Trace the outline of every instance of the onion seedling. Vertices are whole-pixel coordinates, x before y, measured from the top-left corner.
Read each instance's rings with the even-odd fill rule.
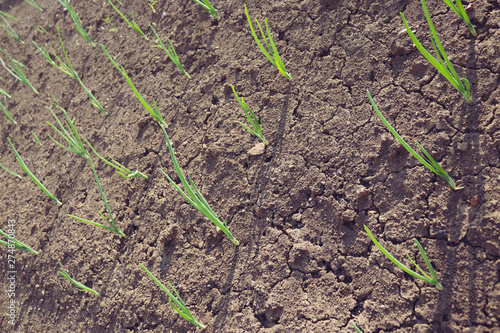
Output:
[[[370,238],[373,242],[387,258],[389,258],[394,264],[405,272],[409,274],[414,277],[429,283],[435,286],[440,290],[443,290],[443,287],[438,281],[434,270],[426,255],[426,254],[421,245],[415,237],[414,240],[431,274],[432,278],[427,275],[411,258],[408,253],[408,257],[410,260],[424,276],[423,276],[412,270],[408,268],[403,264],[396,259],[377,241],[370,231],[366,225],[364,225],[365,230]]]
[[[7,17],[16,21],[18,20],[16,19],[10,15],[4,12],[0,11],[0,16],[6,25],[4,25],[0,24],[0,27],[4,29],[8,37],[12,38],[21,43],[21,44],[25,44],[24,43],[19,36],[13,29],[5,17]]]
[[[121,68],[119,67],[115,61],[109,54],[103,45],[104,44],[99,44],[99,45],[108,58],[112,63],[117,70],[123,75],[124,75]]]
[[[109,3],[114,9],[124,20],[131,28],[143,37],[148,41],[149,41],[149,39],[142,31],[137,25],[135,22],[134,15],[132,11],[132,23],[122,14],[112,2],[111,0],[108,0]]]
[[[384,124],[388,129],[408,152],[410,153],[419,161],[430,170],[440,177],[446,180],[449,184],[453,190],[459,190],[465,188],[462,186],[457,187],[454,181],[446,172],[432,157],[417,141],[415,141],[421,151],[424,155],[423,157],[410,147],[387,121],[381,113],[370,95],[369,91],[367,91],[368,96],[373,107],[380,118]]]
[[[192,0],[196,3],[202,6],[210,15],[214,17],[218,20],[220,20],[220,16],[219,15],[215,8],[212,6],[208,0]]]
[[[43,12],[43,9],[38,6],[35,2],[34,0],[23,0],[27,3],[33,7]]]
[[[176,296],[174,296],[172,292],[161,284],[161,282],[153,276],[153,274],[144,266],[141,263],[140,265],[153,280],[169,297],[169,303],[176,312],[189,322],[198,327],[202,329],[206,329],[206,326],[198,322],[191,313],[174,287],[169,283],[168,284],[174,292]]]
[[[456,5],[450,0],[443,0],[466,24],[474,38],[478,35],[470,20],[465,10],[461,1],[462,0],[456,0]]]
[[[115,172],[125,178],[130,178],[134,177],[143,178],[147,179],[148,177],[139,171],[138,170],[134,171],[132,171],[127,168],[112,158],[111,159],[115,164],[112,163],[105,159],[100,155],[96,152],[92,145],[85,139],[85,140],[95,155],[107,164],[118,170],[118,171]]]
[[[12,237],[6,233],[4,231],[0,230],[0,234],[7,238],[7,241],[0,240],[0,243],[9,247],[9,249],[12,249],[12,245],[17,249],[27,252],[34,253],[32,254],[38,255],[38,252],[27,245]]]
[[[0,94],[2,94],[9,98],[11,98],[11,96],[6,92],[2,89],[0,89]]]
[[[115,233],[125,238],[125,234],[119,230],[117,226],[111,213],[111,211],[103,191],[98,177],[91,158],[89,154],[88,160],[89,159],[93,173],[97,183],[99,191],[105,206],[107,212],[110,219],[106,218],[99,210],[98,212],[101,216],[109,225],[109,227],[92,221],[87,220],[71,215],[67,214],[67,216],[86,223],[106,229]]]
[[[82,25],[81,20],[71,6],[69,5],[68,0],[59,0],[59,1],[65,8],[69,13],[73,20],[77,31],[82,37],[94,47],[95,47],[95,44],[91,39],[85,30]]]
[[[352,326],[353,326],[357,333],[363,333],[355,323],[351,321]]]
[[[16,22],[18,22],[18,19],[17,19],[6,12],[0,11],[0,15],[4,16]]]
[[[80,291],[90,292],[96,294],[94,295],[100,296],[100,294],[96,291],[71,278],[65,269],[59,259],[58,261],[59,265],[61,266],[61,270],[58,271],[58,273],[69,281],[73,284],[78,287]]]
[[[67,114],[66,110],[59,105],[52,96],[52,100],[55,106],[60,109],[63,113],[66,121],[66,127],[69,129],[66,129],[52,109],[52,107],[49,108],[52,114],[55,118],[61,130],[60,130],[54,125],[47,121],[46,123],[52,127],[58,134],[64,138],[68,145],[67,147],[63,145],[49,135],[49,138],[53,141],[58,145],[70,152],[77,154],[85,159],[89,159],[89,156],[83,145],[82,141],[74,125],[74,120],[72,121]]]
[[[0,163],[0,167],[9,174],[14,176],[20,179],[22,179],[22,176],[19,175],[11,171],[6,168],[1,164]]]
[[[42,191],[46,194],[59,205],[63,204],[53,195],[48,191],[38,179],[28,168],[18,153],[11,141],[10,138],[7,138],[8,141],[16,156],[17,161],[21,167],[35,183],[35,184],[39,186]]]
[[[27,70],[27,67],[21,63],[13,59],[10,55],[6,50],[2,50],[5,52],[9,59],[12,64],[13,65],[6,65],[3,60],[4,59],[0,58],[0,61],[5,69],[17,80],[20,81],[30,88],[34,92],[38,95],[38,91],[34,88],[26,77],[23,71],[23,68]]]
[[[32,131],[31,132],[33,136],[34,136],[33,141],[37,144],[41,146],[43,146],[36,134]]]
[[[161,47],[168,56],[177,67],[189,78],[191,78],[191,77],[184,69],[180,61],[170,40],[167,40],[167,47],[165,47],[165,46],[156,32],[154,28],[153,28],[151,24],[150,27],[153,31],[157,39],[157,43],[159,43],[154,47]]]
[[[4,96],[4,101],[5,105],[3,105],[0,101],[0,108],[1,108],[3,112],[6,116],[8,120],[9,121],[10,121],[15,125],[17,125],[17,122],[14,120],[12,118],[8,110],[7,97],[8,96]]]
[[[39,51],[46,59],[49,63],[62,72],[67,75],[75,79],[86,92],[90,100],[91,104],[101,111],[103,113],[107,116],[107,113],[98,101],[93,95],[90,90],[87,89],[81,80],[78,74],[74,69],[65,50],[62,40],[58,25],[57,24],[57,29],[61,47],[65,58],[68,64],[65,64],[61,59],[55,52],[51,45],[49,44],[53,55],[58,61],[60,63],[59,67],[57,64],[51,57],[49,53],[46,48],[38,46],[34,40],[33,43]]]
[[[43,27],[43,26],[39,25],[34,29],[41,33],[46,34],[48,34],[47,30]]]
[[[269,41],[269,43],[258,20],[255,17],[255,20],[266,45],[267,51],[266,50],[261,43],[253,27],[247,8],[245,3],[245,11],[248,22],[253,36],[257,44],[263,53],[266,57],[284,76],[290,80],[292,80],[291,74],[287,72],[278,52],[273,40],[271,34],[267,21],[267,17],[265,20],[266,30]]]
[[[224,219],[220,220],[201,193],[196,187],[189,175],[189,185],[179,166],[165,128],[161,126],[164,133],[175,170],[187,194],[161,169],[160,170],[169,181],[187,201],[199,211],[213,222],[219,230],[222,230],[225,235],[236,245],[240,244],[230,232]]]
[[[460,78],[455,70],[448,57],[440,41],[432,22],[426,6],[425,0],[421,0],[423,8],[431,33],[431,41],[435,52],[437,56],[437,59],[432,56],[422,45],[412,31],[404,17],[403,13],[400,14],[406,29],[411,39],[417,48],[428,61],[464,96],[468,104],[472,101],[470,93],[470,82],[465,78]]]
[[[213,222],[235,245],[239,245],[239,241],[235,239],[233,235],[230,233],[224,220],[221,221],[213,211],[201,193],[196,187],[189,176],[188,177],[190,183],[194,190],[190,186],[186,180],[178,164],[166,130],[167,126],[159,111],[155,100],[153,100],[155,108],[153,109],[142,97],[133,84],[123,67],[121,67],[121,71],[125,78],[136,95],[143,105],[158,122],[165,136],[174,167],[181,182],[187,194],[161,169],[160,170],[179,192],[183,197],[199,211]]]
[[[248,105],[245,103],[243,98],[240,99],[240,98],[235,90],[233,85],[231,85],[232,90],[240,105],[244,111],[248,120],[250,123],[253,129],[252,129],[246,125],[241,122],[239,122],[240,125],[259,138],[263,141],[265,145],[269,145],[268,141],[265,138],[262,133],[262,130],[259,122],[258,119]]]

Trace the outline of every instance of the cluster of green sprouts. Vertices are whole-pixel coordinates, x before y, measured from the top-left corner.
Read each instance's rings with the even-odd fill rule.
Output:
[[[49,44],[51,50],[53,55],[59,63],[59,65],[54,61],[49,53],[46,48],[38,46],[34,40],[33,43],[40,53],[44,56],[48,63],[52,65],[59,70],[65,74],[73,78],[77,81],[87,94],[90,100],[91,104],[101,111],[103,113],[107,116],[107,113],[98,101],[93,95],[89,89],[84,85],[78,74],[73,67],[70,61],[64,46],[58,24],[57,29],[60,43],[64,56],[66,60],[67,64],[65,64],[59,56],[58,57],[51,45]]]
[[[212,6],[208,0],[192,0],[196,3],[203,7],[210,15],[214,17],[218,20],[220,20],[220,17],[218,13],[214,7]]]
[[[266,45],[266,48],[264,48],[259,39],[253,27],[247,8],[245,3],[245,11],[246,15],[251,31],[252,35],[256,42],[259,47],[268,60],[276,67],[277,67],[281,74],[290,80],[293,80],[291,74],[287,72],[275,45],[267,22],[267,18],[265,19],[265,23],[267,35],[269,39],[269,43],[258,20],[255,18],[257,25]]]
[[[98,296],[100,296],[100,294],[96,291],[86,286],[70,277],[68,273],[64,267],[63,267],[62,263],[58,260],[58,262],[61,268],[62,269],[57,272],[77,287],[80,291],[89,292],[94,294]]]
[[[0,59],[0,63],[1,61],[3,67],[17,80],[21,82],[30,88],[34,93],[38,94],[38,92],[32,85],[27,78],[23,71],[23,69],[27,69],[27,67],[21,63],[16,60],[14,60],[6,50],[3,50],[9,59],[11,63],[11,65],[5,63],[1,57]]]
[[[169,303],[176,312],[189,322],[198,327],[202,329],[206,329],[206,326],[198,322],[194,316],[191,313],[174,287],[170,283],[168,284],[175,294],[175,295],[161,283],[146,267],[141,264],[140,265],[156,284],[168,295],[169,299]]]
[[[7,245],[5,246],[14,245],[14,248],[27,252],[34,253],[32,254],[38,255],[38,252],[27,245],[18,240],[17,240],[6,233],[4,231],[0,230],[0,234],[7,238],[7,241],[1,240],[0,239],[0,244]]]
[[[375,238],[367,226],[365,224],[364,228],[370,238],[373,242],[387,258],[391,260],[394,264],[405,272],[416,278],[431,284],[435,286],[439,290],[443,290],[442,285],[438,281],[433,267],[427,257],[425,252],[420,244],[416,238],[413,238],[430,272],[432,277],[430,277],[414,262],[408,254],[409,259],[417,268],[423,275],[421,275],[414,271],[410,269],[400,262],[389,253]]]
[[[150,25],[150,27],[153,31],[157,39],[157,43],[159,43],[154,47],[159,47],[163,49],[164,51],[175,65],[189,78],[191,78],[191,76],[186,72],[181,63],[170,40],[167,40],[167,46],[165,46],[156,32],[152,25]]]
[[[244,99],[239,97],[233,85],[231,85],[234,94],[240,105],[244,111],[247,118],[252,127],[252,128],[239,121],[240,125],[256,136],[261,139],[266,146],[270,144],[268,142],[262,134],[262,130],[259,122],[253,111],[251,109],[244,101]]]
[[[459,190],[464,188],[461,186],[457,187],[454,181],[446,172],[419,143],[415,141],[421,151],[424,155],[423,157],[410,147],[395,130],[388,122],[379,110],[372,98],[368,90],[367,92],[368,96],[371,103],[377,114],[388,129],[408,152],[410,153],[419,161],[430,170],[440,177],[446,180],[449,184],[453,190]]]
[[[431,42],[437,57],[435,59],[430,52],[428,52],[418,40],[410,28],[403,14],[400,13],[402,19],[405,26],[406,30],[414,44],[421,53],[466,99],[467,103],[471,103],[470,82],[465,78],[460,78],[455,70],[448,57],[440,41],[430,17],[425,1],[426,0],[421,0],[426,19],[429,25],[431,36]]]
[[[69,5],[68,0],[59,0],[59,1],[69,13],[74,22],[77,32],[88,42],[89,42],[94,48],[95,44],[85,30],[82,25],[81,19],[78,16],[72,7]]]
[[[109,3],[114,9],[130,27],[148,41],[149,39],[143,32],[135,22],[134,15],[132,11],[132,23],[124,16],[112,2],[111,0],[108,0]]]
[[[8,121],[12,122],[15,125],[17,125],[17,123],[11,116],[8,110],[7,98],[8,97],[4,95],[4,103],[3,105],[0,100],[0,106],[0,107],[5,115],[7,117]]]
[[[28,168],[15,148],[10,139],[11,138],[7,138],[8,141],[16,156],[16,159],[18,163],[21,167],[42,191],[46,194],[59,205],[63,204],[47,189],[45,187],[38,179]]]
[[[24,44],[24,42],[14,30],[7,20],[6,18],[8,18],[17,22],[18,20],[12,16],[5,12],[1,11],[0,12],[0,17],[3,21],[5,25],[1,24],[0,25],[1,28],[6,32],[7,36],[14,39],[22,44]]]

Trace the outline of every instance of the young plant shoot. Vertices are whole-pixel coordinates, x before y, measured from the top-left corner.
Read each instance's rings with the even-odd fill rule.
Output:
[[[43,9],[38,6],[35,2],[34,0],[25,0],[23,1],[35,8],[41,11],[42,13],[43,11]]]
[[[184,69],[178,57],[172,44],[170,40],[167,41],[167,47],[165,47],[165,46],[156,32],[154,28],[153,28],[151,24],[150,27],[153,31],[157,39],[157,43],[159,43],[154,47],[161,47],[168,56],[177,67],[189,78],[191,78],[191,77]]]
[[[161,127],[165,136],[174,167],[179,178],[186,193],[161,169],[160,170],[174,187],[175,187],[184,198],[200,212],[212,221],[216,226],[220,230],[236,245],[239,245],[239,241],[235,239],[228,229],[224,220],[221,221],[211,208],[199,190],[197,189],[190,176],[188,175],[189,185],[178,164],[166,130],[162,125]]]
[[[168,295],[169,299],[169,303],[176,312],[189,322],[198,327],[202,329],[206,329],[206,326],[198,322],[191,313],[187,307],[174,287],[168,283],[170,287],[174,292],[176,296],[174,296],[172,292],[161,284],[161,282],[153,276],[153,274],[144,266],[141,263],[140,265],[159,287]]]
[[[255,18],[257,25],[267,48],[267,52],[261,43],[253,27],[247,8],[245,3],[245,11],[248,22],[253,36],[257,44],[263,53],[266,57],[284,76],[290,80],[292,80],[291,74],[287,72],[282,61],[272,38],[270,30],[267,21],[267,17],[265,20],[266,30],[269,41],[269,43],[267,39],[258,20]]]
[[[388,122],[385,118],[381,113],[370,95],[368,90],[367,93],[371,103],[377,114],[388,129],[408,152],[410,153],[419,161],[430,170],[440,177],[446,180],[450,185],[453,190],[459,190],[464,188],[463,186],[457,187],[454,181],[446,172],[432,157],[417,141],[415,141],[421,151],[424,155],[423,157],[420,155],[408,145]]]
[[[58,271],[58,273],[69,281],[76,286],[77,286],[80,291],[83,291],[92,293],[98,296],[100,296],[100,294],[96,291],[71,278],[65,269],[60,261],[58,260],[59,265],[61,266],[61,270]]]
[[[0,61],[5,69],[17,80],[20,81],[30,88],[34,92],[38,95],[38,92],[31,84],[26,77],[23,71],[23,68],[27,70],[27,67],[19,62],[13,59],[10,55],[6,50],[3,50],[8,57],[12,65],[6,65],[1,57]]]
[[[109,219],[107,218],[99,211],[98,212],[101,216],[109,225],[109,227],[92,221],[87,220],[71,215],[67,214],[67,216],[86,223],[106,229],[115,233],[125,238],[125,234],[119,230],[117,226],[111,213],[111,211],[103,191],[98,177],[90,155],[89,155],[88,159],[89,159],[93,173],[97,183],[99,191],[109,217]]]
[[[240,98],[235,90],[233,85],[231,85],[232,90],[240,105],[244,111],[248,120],[250,123],[253,129],[252,129],[246,125],[241,122],[238,123],[250,132],[262,140],[266,146],[270,144],[268,142],[265,138],[262,133],[262,130],[259,122],[258,119],[248,105],[245,103],[243,98],[240,99]]]
[[[111,166],[117,170],[116,173],[125,178],[131,178],[135,177],[139,178],[143,178],[147,179],[148,177],[139,171],[138,170],[134,171],[132,171],[127,168],[112,158],[111,159],[115,164],[112,163],[105,159],[100,155],[96,152],[92,145],[85,139],[88,145],[96,156],[102,160],[102,161]]]
[[[72,66],[64,47],[58,25],[57,24],[57,29],[61,47],[65,58],[68,64],[65,64],[61,59],[55,52],[51,45],[49,45],[51,49],[53,55],[57,60],[61,64],[58,66],[57,64],[51,57],[49,53],[46,48],[38,46],[34,40],[33,43],[35,46],[46,59],[49,63],[62,72],[67,75],[75,79],[80,85],[84,89],[88,96],[92,105],[94,106],[107,116],[107,113],[98,101],[93,95],[90,90],[87,89],[81,80],[79,76]]]
[[[51,139],[58,145],[70,152],[77,154],[85,159],[89,158],[88,154],[73,123],[67,114],[66,110],[59,105],[51,95],[51,97],[53,102],[56,107],[60,109],[63,113],[66,121],[66,128],[62,123],[53,111],[51,106],[49,109],[55,118],[61,130],[49,122],[45,122],[49,125],[67,142],[68,146],[62,144],[49,135],[50,139]]]
[[[219,15],[215,8],[212,6],[208,0],[192,0],[196,3],[202,6],[210,15],[214,17],[218,20],[220,20],[220,16]]]
[[[7,13],[0,11],[0,16],[4,22],[6,24],[4,25],[0,24],[0,27],[4,29],[8,37],[12,38],[21,43],[22,44],[24,44],[24,41],[22,41],[18,34],[14,31],[12,27],[7,20],[6,17],[11,19],[15,21],[17,21],[17,19],[16,19]]]
[[[18,178],[22,180],[22,176],[19,175],[11,171],[6,168],[1,164],[0,165],[0,166],[3,170],[9,174]]]
[[[10,250],[12,247],[11,248],[12,245],[17,249],[27,252],[34,253],[32,254],[38,255],[38,252],[33,249],[27,245],[17,240],[6,233],[4,231],[0,230],[0,234],[7,238],[7,241],[0,240],[0,244],[2,244],[8,246]]]
[[[41,190],[45,193],[53,200],[59,205],[63,205],[62,204],[55,196],[51,194],[28,168],[22,159],[13,145],[9,137],[7,139],[16,156],[16,159],[18,163],[21,167],[35,183],[35,184],[39,186]]]
[[[114,9],[123,19],[131,28],[143,37],[145,38],[145,40],[149,41],[149,39],[142,31],[137,25],[135,22],[134,15],[132,11],[132,23],[122,14],[112,2],[111,0],[108,0],[109,3]]]
[[[470,31],[473,36],[473,37],[477,37],[477,33],[470,20],[462,4],[461,0],[456,0],[456,5],[450,0],[442,0],[466,23],[466,24]]]
[[[91,39],[83,27],[80,19],[72,8],[73,7],[69,6],[68,0],[59,0],[59,1],[65,8],[70,14],[74,22],[77,32],[88,42],[95,48],[95,44]]]
[[[412,270],[408,268],[392,256],[375,238],[372,234],[368,227],[365,225],[364,227],[370,238],[373,242],[387,258],[389,258],[394,264],[405,272],[409,274],[414,277],[429,283],[435,286],[440,290],[443,290],[443,286],[438,282],[435,272],[432,266],[427,257],[425,252],[420,244],[417,239],[413,238],[431,274],[432,278],[427,275],[416,263],[416,262],[412,260],[410,256],[408,255],[409,260],[411,261],[424,276],[423,276]]]
[[[227,237],[236,245],[239,245],[239,241],[235,239],[233,235],[229,231],[223,219],[222,222],[213,211],[203,196],[198,190],[192,181],[190,177],[188,177],[191,184],[195,191],[193,191],[182,173],[178,164],[166,130],[168,126],[163,119],[154,100],[154,109],[147,103],[137,90],[122,66],[121,71],[127,81],[139,100],[148,111],[158,122],[165,136],[174,167],[181,182],[187,194],[162,170],[161,171],[185,199],[195,207],[199,211],[212,221],[218,229],[222,230]]]
[[[8,110],[7,97],[8,96],[4,96],[4,101],[5,105],[0,102],[0,107],[5,115],[7,117],[8,121],[12,122],[15,125],[17,125],[17,122],[13,119],[12,118]]]
[[[2,89],[0,89],[0,94],[1,94],[9,98],[11,98],[11,96],[6,92]]]
[[[418,40],[412,31],[405,19],[404,15],[400,13],[402,19],[406,29],[411,39],[417,48],[428,61],[464,96],[468,104],[471,103],[470,84],[466,78],[460,78],[451,63],[440,41],[432,22],[426,6],[425,0],[421,0],[423,8],[431,33],[431,41],[435,52],[437,56],[437,59],[432,56],[431,53],[426,50]]]
[[[34,136],[33,141],[37,144],[41,146],[43,146],[36,134],[32,131],[31,132],[33,136]]]

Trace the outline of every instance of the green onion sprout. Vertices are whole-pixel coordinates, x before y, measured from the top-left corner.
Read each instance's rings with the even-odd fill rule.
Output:
[[[7,245],[5,246],[13,245],[17,249],[27,252],[34,253],[32,254],[38,255],[38,252],[27,245],[12,237],[6,233],[4,231],[0,230],[0,234],[7,238],[9,240],[7,241],[0,240],[0,244]]]
[[[401,12],[400,14],[406,29],[411,39],[417,48],[428,61],[464,96],[468,104],[472,101],[470,93],[470,82],[465,78],[460,78],[451,63],[440,41],[432,22],[426,6],[425,0],[421,0],[423,8],[431,33],[431,41],[435,52],[437,56],[437,59],[432,56],[422,45],[411,30],[403,14]]]
[[[0,58],[0,61],[5,69],[17,80],[20,81],[30,88],[34,92],[38,95],[38,91],[34,88],[26,77],[23,71],[23,68],[27,70],[27,67],[21,63],[13,59],[10,55],[6,50],[2,50],[5,52],[9,59],[12,64],[13,65],[6,65],[3,60],[4,59]]]
[[[210,15],[214,17],[218,20],[220,20],[220,17],[218,13],[214,7],[212,6],[208,0],[192,0],[196,3],[202,6]]]
[[[153,28],[151,24],[150,27],[153,31],[157,39],[157,43],[156,47],[161,47],[168,56],[177,67],[189,78],[191,78],[191,77],[184,69],[180,61],[172,44],[170,40],[167,40],[167,47],[165,47],[165,46],[156,32],[154,28]]]
[[[351,321],[352,326],[353,326],[357,333],[363,333],[355,323]]]
[[[21,167],[35,183],[35,184],[39,186],[42,191],[46,194],[59,205],[63,204],[53,195],[48,191],[38,179],[28,168],[18,153],[11,141],[10,138],[7,138],[8,141],[16,156],[17,161]]]
[[[232,90],[240,105],[244,111],[248,120],[250,123],[253,129],[252,129],[243,123],[239,122],[240,125],[259,138],[263,141],[265,145],[269,145],[268,141],[265,138],[262,133],[262,130],[259,122],[258,119],[248,105],[245,103],[243,98],[240,99],[240,98],[235,90],[233,85],[231,85]]]
[[[174,292],[176,296],[174,296],[170,290],[163,286],[159,280],[155,278],[151,272],[144,266],[141,263],[140,265],[153,280],[169,297],[169,303],[176,312],[189,322],[198,327],[202,329],[206,329],[206,326],[198,322],[191,313],[174,287],[168,283],[170,287]]]
[[[96,226],[100,227],[113,232],[125,238],[125,234],[119,230],[117,226],[111,213],[111,211],[103,191],[97,174],[92,161],[90,154],[88,159],[89,159],[93,173],[97,183],[99,191],[109,217],[109,219],[107,218],[99,211],[98,212],[103,219],[109,224],[109,228],[108,226],[91,221],[87,220],[71,215],[67,214],[67,216],[86,223]]]
[[[11,19],[15,21],[19,21],[18,20],[7,13],[0,11],[0,16],[4,22],[6,24],[4,25],[0,24],[0,27],[4,29],[8,37],[12,38],[21,43],[21,44],[25,44],[24,43],[19,36],[14,30],[7,20],[6,17]]]
[[[474,38],[478,35],[470,20],[465,10],[461,1],[462,0],[456,0],[456,5],[450,0],[443,0],[466,24]]]
[[[98,101],[93,95],[90,90],[87,89],[81,80],[78,74],[74,69],[65,50],[62,40],[58,25],[57,24],[57,29],[60,42],[64,56],[68,64],[65,64],[61,59],[55,52],[51,45],[49,45],[54,56],[60,64],[59,67],[57,64],[51,57],[49,53],[46,48],[38,46],[34,40],[33,43],[39,51],[46,59],[49,63],[62,72],[67,75],[75,79],[86,92],[90,100],[91,104],[101,111],[103,113],[107,116],[107,113]]]
[[[255,17],[255,20],[266,45],[267,51],[266,50],[261,43],[253,27],[247,8],[245,3],[245,11],[248,22],[253,36],[257,44],[263,53],[266,57],[284,76],[290,80],[292,80],[291,74],[287,72],[278,52],[273,40],[271,34],[267,21],[267,17],[265,20],[266,30],[269,41],[269,43],[258,20]]]
[[[6,92],[2,89],[0,89],[0,94],[2,94],[9,98],[11,98],[11,96]]]
[[[394,264],[405,272],[409,274],[414,277],[429,283],[435,286],[440,290],[444,290],[442,286],[438,281],[433,267],[429,261],[424,250],[416,238],[414,240],[431,274],[432,278],[427,275],[411,258],[408,254],[408,257],[410,260],[424,276],[423,276],[412,270],[408,268],[392,256],[375,238],[370,231],[366,225],[364,225],[365,230],[370,238],[373,242],[387,258],[389,258]]]
[[[37,144],[41,146],[43,146],[36,134],[32,131],[31,132],[33,136],[34,136],[33,141]]]
[[[66,110],[59,105],[51,95],[51,97],[53,102],[55,106],[63,112],[66,122],[66,128],[62,123],[52,109],[52,107],[48,108],[56,120],[61,130],[48,121],[46,123],[52,127],[59,135],[63,137],[66,142],[67,142],[68,146],[63,145],[49,135],[49,138],[53,141],[58,145],[70,152],[77,154],[85,159],[89,158],[88,154],[84,147],[79,135],[75,127],[73,122],[67,114]]]
[[[95,47],[95,44],[91,39],[85,30],[82,25],[81,20],[71,6],[69,6],[68,0],[59,0],[59,1],[65,8],[69,13],[73,20],[77,31],[82,37],[94,47]]]
[[[143,178],[147,179],[148,177],[139,171],[138,170],[134,171],[132,171],[127,168],[112,158],[111,159],[115,164],[112,163],[105,159],[95,151],[95,150],[89,142],[85,139],[88,145],[96,156],[102,160],[102,161],[111,166],[117,170],[119,170],[115,172],[124,178],[130,178],[134,177]]]
[[[449,184],[453,190],[459,190],[464,188],[463,186],[457,187],[454,181],[446,172],[432,157],[417,141],[415,141],[421,151],[424,155],[424,158],[420,155],[408,145],[387,121],[381,113],[370,95],[369,91],[367,91],[370,101],[373,107],[380,118],[384,124],[388,129],[396,138],[406,150],[410,153],[419,161],[430,170],[440,177],[446,180]]]
[[[149,41],[149,39],[142,31],[137,25],[135,22],[134,15],[132,11],[132,23],[122,14],[112,2],[111,0],[108,0],[109,3],[114,9],[123,19],[131,28],[143,37],[148,41]]]
[[[35,2],[34,0],[25,0],[23,1],[35,8],[43,12],[43,9],[38,6]]]
[[[11,171],[6,168],[1,164],[0,163],[0,167],[9,174],[14,176],[20,179],[22,179],[22,176],[19,175]]]
[[[8,110],[7,98],[8,97],[4,95],[4,101],[5,105],[0,102],[0,107],[5,115],[6,115],[7,119],[15,125],[17,125],[17,122],[13,119],[12,118]]]
[[[61,266],[61,270],[58,271],[58,273],[69,281],[76,286],[77,286],[80,291],[83,291],[92,293],[98,296],[100,296],[100,294],[96,291],[71,278],[65,269],[60,261],[58,260],[59,265]]]

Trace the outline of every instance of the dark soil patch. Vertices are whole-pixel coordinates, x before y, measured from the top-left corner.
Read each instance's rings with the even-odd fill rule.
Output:
[[[197,331],[170,308],[167,297],[139,267],[140,262],[164,283],[173,283],[194,315],[213,332],[354,332],[349,322],[354,319],[365,332],[499,332],[500,296],[500,162],[499,157],[500,127],[500,2],[492,0],[475,1],[474,23],[480,35],[473,39],[463,22],[440,1],[427,1],[444,46],[460,74],[471,82],[474,102],[470,104],[424,60],[404,33],[399,12],[404,12],[422,40],[428,37],[420,1],[318,0],[247,0],[251,17],[268,18],[278,48],[293,81],[289,82],[262,55],[249,32],[242,1],[213,0],[222,18],[218,22],[192,1],[157,1],[155,15],[145,1],[125,1],[122,10],[128,18],[133,10],[138,23],[151,39],[148,43],[125,24],[104,0],[71,2],[96,43],[102,43],[130,75],[137,88],[150,103],[155,98],[169,128],[169,134],[183,170],[191,176],[217,214],[225,219],[241,245],[236,247],[178,194],[157,168],[174,175],[166,143],[160,129],[98,46],[93,49],[76,31],[70,17],[56,0],[35,0],[44,10],[43,14],[19,0],[7,0],[0,7],[20,20],[12,26],[25,42],[24,46],[0,33],[0,46],[29,68],[25,73],[41,94],[36,95],[2,69],[0,87],[13,95],[8,102],[16,127],[0,114],[1,164],[14,171],[21,172],[6,141],[9,136],[32,171],[64,204],[59,207],[26,177],[21,181],[1,171],[0,227],[5,230],[9,220],[16,220],[16,237],[40,251],[39,255],[16,252],[15,326],[8,323],[7,248],[1,247],[0,271],[6,288],[0,295],[1,330],[21,332],[191,332]],[[76,127],[98,151],[148,175],[149,179],[123,179],[101,161],[95,165],[118,226],[126,238],[69,219],[66,213],[101,222],[97,210],[105,211],[88,162],[52,143],[47,134],[55,134],[44,121],[54,121],[48,108],[50,92],[75,120]],[[444,288],[442,292],[401,272],[371,243],[362,226],[366,224],[390,252],[410,266],[405,253],[419,254],[412,239],[417,236],[426,250]],[[419,141],[465,189],[453,192],[447,183],[420,165],[387,131],[368,102],[367,88],[386,117],[408,142]],[[72,65],[108,112],[106,117],[93,107],[77,82],[50,66],[32,45],[32,40],[43,46],[50,44],[61,54],[55,25],[59,25]],[[257,114],[270,145],[263,155],[250,156],[247,152],[259,141],[236,123],[245,118],[230,89],[232,83]],[[153,23],[164,41],[170,37],[191,80],[186,78],[155,45],[148,24]],[[59,259],[75,279],[101,292],[101,298],[81,292],[57,274]],[[31,130],[37,134],[44,146],[34,144]],[[41,24],[50,34],[43,34],[34,29]],[[111,14],[110,24],[101,20]],[[478,205],[470,205],[476,195]]]

